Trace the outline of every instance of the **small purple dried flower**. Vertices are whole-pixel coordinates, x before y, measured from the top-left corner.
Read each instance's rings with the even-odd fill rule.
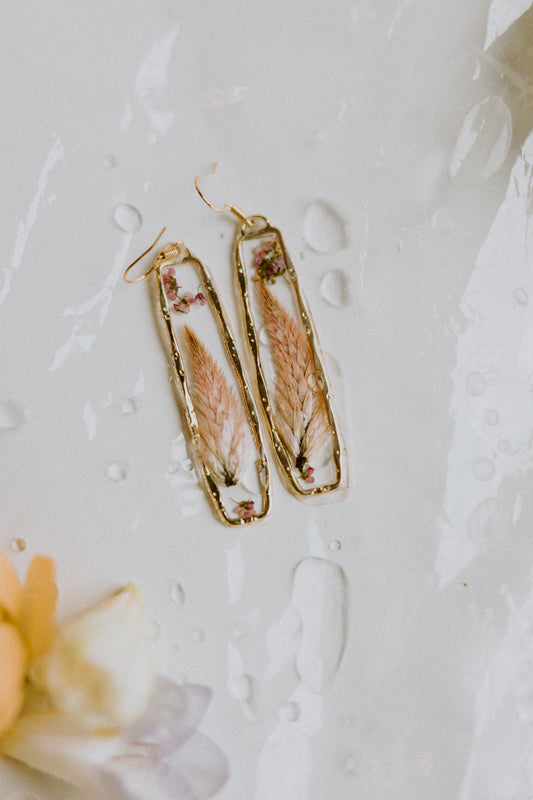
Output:
[[[173,309],[178,312],[185,313],[189,313],[191,305],[197,302],[202,306],[206,304],[206,299],[202,292],[197,292],[196,296],[189,292],[184,292],[181,296],[179,293],[181,287],[178,284],[175,277],[175,268],[169,267],[162,274],[163,285],[168,299],[172,304]]]
[[[233,513],[235,513],[239,518],[244,519],[249,518],[256,515],[254,509],[255,503],[252,499],[240,501],[233,509]]]
[[[253,266],[257,271],[255,277],[256,280],[261,280],[268,283],[275,283],[276,279],[286,271],[286,263],[279,243],[277,239],[273,239],[262,243],[254,249],[255,256]]]
[[[306,464],[301,471],[303,479],[308,483],[314,483],[314,479],[313,474],[315,470],[311,466]]]

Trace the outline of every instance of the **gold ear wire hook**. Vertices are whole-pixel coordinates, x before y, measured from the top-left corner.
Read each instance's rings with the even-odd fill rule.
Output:
[[[137,258],[127,267],[123,274],[123,279],[126,283],[131,284],[138,282],[146,278],[155,267],[157,259],[152,263],[148,270],[141,275],[133,279],[126,278],[131,268],[136,265],[139,261],[153,249],[165,231],[166,229],[166,225],[161,231],[153,243]]]
[[[195,187],[202,200],[213,210],[219,213],[223,213],[227,209],[245,223],[250,220],[247,216],[238,206],[225,202],[222,207],[217,207],[208,200],[200,188],[198,182],[200,179],[210,177],[214,175],[218,166],[219,162],[215,162],[212,172],[196,176],[194,180]]]

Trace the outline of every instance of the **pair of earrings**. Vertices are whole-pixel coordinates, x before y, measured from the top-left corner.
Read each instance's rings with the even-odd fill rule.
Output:
[[[170,347],[175,378],[197,472],[220,520],[232,526],[254,523],[266,515],[270,506],[270,485],[268,465],[261,437],[257,411],[230,325],[208,268],[181,242],[166,245],[143,275],[129,279],[129,270],[153,249],[163,234],[165,227],[152,245],[125,269],[124,280],[133,284],[153,274],[157,304]],[[251,367],[279,465],[287,487],[302,498],[328,494],[340,488],[344,481],[344,468],[338,428],[309,310],[300,290],[294,266],[279,231],[262,215],[249,216],[236,206],[225,203],[220,209],[208,201],[199,186],[199,180],[215,174],[217,163],[212,172],[195,178],[196,189],[206,204],[216,212],[230,211],[240,222],[234,247],[238,287],[243,311]],[[214,344],[208,349],[206,340]]]

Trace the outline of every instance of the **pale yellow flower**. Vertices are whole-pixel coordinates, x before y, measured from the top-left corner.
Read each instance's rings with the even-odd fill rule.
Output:
[[[197,730],[211,696],[209,688],[194,685],[181,687],[155,675],[144,627],[144,604],[141,592],[131,583],[91,609],[57,627],[55,619],[56,592],[53,560],[39,555],[32,560],[23,586],[7,557],[0,550],[0,752],[72,784],[96,800],[167,800],[171,795],[175,800],[208,799],[227,780],[227,760],[214,744]]]

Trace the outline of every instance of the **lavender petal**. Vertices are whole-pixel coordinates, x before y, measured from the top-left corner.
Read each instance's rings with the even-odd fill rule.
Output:
[[[229,771],[227,758],[222,752],[208,737],[197,731],[194,736],[190,738],[186,745],[170,757],[169,762],[181,772],[186,775],[197,800],[206,800],[214,795],[227,780]]]
[[[191,737],[204,715],[211,697],[211,690],[207,687],[192,684],[180,686],[167,679],[159,677],[157,681],[154,693],[146,710],[136,722],[127,728],[126,735],[130,743],[147,745],[151,745],[156,754],[160,757],[172,752],[180,747]]]
[[[105,771],[110,779],[115,782],[116,792],[116,797],[122,800],[199,800],[188,781],[178,767],[165,760],[158,761],[153,759],[136,756],[120,756],[111,760],[106,767]]]

